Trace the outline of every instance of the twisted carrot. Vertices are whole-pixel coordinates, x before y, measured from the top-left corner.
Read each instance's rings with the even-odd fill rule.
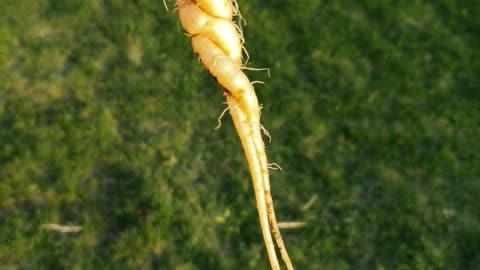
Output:
[[[267,158],[261,132],[262,128],[260,121],[260,107],[252,84],[242,70],[242,59],[243,37],[239,28],[233,21],[234,16],[239,15],[235,0],[177,0],[176,3],[182,26],[191,37],[193,50],[206,68],[215,78],[222,87],[226,96],[229,110],[246,155],[251,173],[257,203],[257,207],[263,236],[272,269],[280,269],[271,233],[273,233],[275,240],[288,269],[293,269],[279,230],[276,219],[270,189],[268,166]]]

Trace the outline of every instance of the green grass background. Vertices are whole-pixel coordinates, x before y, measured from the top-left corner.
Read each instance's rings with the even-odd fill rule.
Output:
[[[229,116],[225,116],[220,130],[213,130],[225,105],[221,90],[197,60],[175,14],[166,11],[161,0],[1,0],[0,9],[0,269],[269,269],[269,264],[260,231],[252,186],[245,158]],[[270,67],[271,78],[264,72],[249,72],[250,78],[267,82],[256,87],[262,107],[262,121],[274,140],[267,148],[270,161],[280,164],[284,170],[271,172],[272,189],[278,219],[308,221],[306,228],[282,231],[296,269],[479,269],[480,257],[480,5],[474,1],[387,1],[237,0],[248,24],[244,28],[250,67]],[[79,234],[65,234],[41,229],[44,223],[73,224],[84,228]],[[306,210],[301,209],[316,193],[318,200]]]

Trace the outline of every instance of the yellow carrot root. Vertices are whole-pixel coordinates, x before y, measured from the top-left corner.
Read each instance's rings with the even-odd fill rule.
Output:
[[[280,269],[272,236],[275,240],[288,270],[293,269],[276,221],[272,198],[270,193],[269,168],[261,131],[265,129],[260,125],[260,107],[252,84],[248,78],[243,72],[242,60],[243,38],[240,27],[233,22],[233,17],[239,13],[236,0],[178,0],[176,3],[182,26],[192,38],[192,47],[197,56],[206,68],[215,78],[223,88],[227,99],[228,107],[248,161],[254,187],[261,228],[269,259],[272,269]]]

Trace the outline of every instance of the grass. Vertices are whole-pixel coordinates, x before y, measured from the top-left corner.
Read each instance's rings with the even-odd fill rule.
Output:
[[[0,269],[268,269],[268,260],[261,236],[247,164],[229,116],[224,118],[221,130],[213,130],[225,105],[220,89],[195,58],[187,38],[183,34],[176,15],[165,11],[162,1],[82,0],[61,1],[5,0],[0,11],[0,243]],[[480,263],[480,209],[477,202],[480,195],[480,71],[479,6],[471,1],[359,1],[354,3],[298,0],[266,1],[238,1],[248,24],[244,29],[251,67],[270,67],[272,78],[261,72],[248,73],[255,80],[266,80],[266,85],[257,87],[264,124],[274,139],[267,149],[271,161],[281,164],[283,172],[272,171],[272,191],[279,221],[298,220],[309,222],[305,228],[282,232],[296,269],[476,269]],[[41,229],[47,223],[82,226],[82,232],[69,234]],[[317,193],[318,199],[307,211],[301,207]]]

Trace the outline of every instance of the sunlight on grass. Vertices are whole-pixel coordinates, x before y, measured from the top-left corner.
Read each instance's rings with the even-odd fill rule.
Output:
[[[165,11],[162,1],[6,1],[0,9],[0,261],[0,269],[269,269],[260,232],[249,174],[241,147],[229,117],[224,117],[220,130],[213,130],[224,105],[220,89],[193,57],[188,38],[182,34],[176,15]],[[251,72],[252,79],[267,81],[256,89],[263,107],[262,118],[273,139],[267,150],[271,161],[282,166],[283,172],[272,172],[272,189],[279,221],[306,220],[306,227],[282,231],[296,269],[475,269],[480,263],[480,212],[479,207],[480,114],[478,34],[480,27],[473,3],[441,1],[435,3],[370,1],[347,3],[327,1],[257,1],[241,2],[242,14],[248,22],[245,33],[252,67],[270,67],[272,78],[261,72]],[[69,225],[81,227],[81,232],[65,233]],[[305,210],[301,209],[317,193],[319,198]],[[57,224],[56,230],[43,229],[42,224]]]

